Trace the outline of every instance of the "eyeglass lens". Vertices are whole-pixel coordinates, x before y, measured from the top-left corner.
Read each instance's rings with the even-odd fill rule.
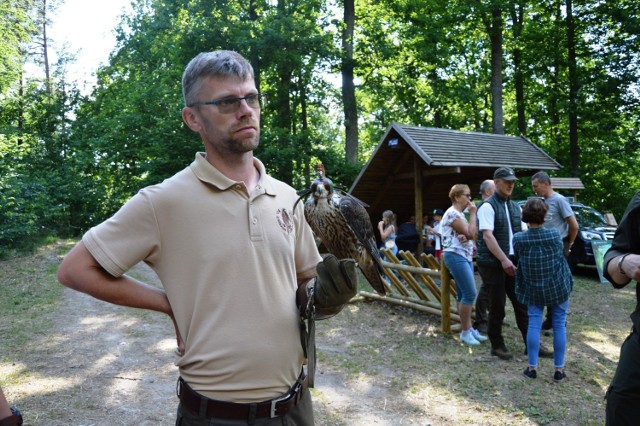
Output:
[[[216,101],[214,105],[218,106],[220,112],[224,114],[237,112],[240,109],[242,100],[246,101],[248,106],[253,109],[259,109],[261,106],[262,94],[254,94],[239,98],[233,98],[223,99]]]

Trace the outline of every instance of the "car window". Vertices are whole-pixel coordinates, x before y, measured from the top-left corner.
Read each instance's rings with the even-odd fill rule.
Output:
[[[581,228],[582,227],[596,227],[609,226],[604,217],[601,213],[594,209],[589,207],[584,206],[572,205],[572,209]]]

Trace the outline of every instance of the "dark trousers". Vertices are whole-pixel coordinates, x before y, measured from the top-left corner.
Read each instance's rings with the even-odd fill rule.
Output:
[[[488,323],[489,301],[490,303],[489,295],[486,284],[483,281],[479,289],[475,305],[475,317],[474,328],[478,330],[488,327]]]
[[[176,426],[243,426],[247,425],[264,426],[314,426],[314,416],[310,392],[308,389],[301,398],[297,405],[290,412],[283,416],[274,418],[260,418],[250,423],[246,420],[235,420],[215,418],[209,418],[202,416],[188,409],[181,404],[178,406]]]
[[[513,307],[517,326],[521,333],[525,346],[528,326],[528,314],[526,305],[518,302],[515,293],[515,277],[508,276],[501,267],[480,266],[479,264],[478,269],[483,282],[487,287],[489,294],[490,304],[488,326],[488,336],[490,340],[492,349],[506,348],[502,332],[502,324],[505,317],[505,312],[506,298],[508,297]]]
[[[627,426],[638,425],[640,421],[640,334],[634,329],[626,339],[621,348],[619,362],[614,376],[605,396],[606,402],[606,426]]]

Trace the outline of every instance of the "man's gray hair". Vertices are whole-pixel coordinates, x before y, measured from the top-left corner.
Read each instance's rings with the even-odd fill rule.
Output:
[[[547,173],[543,171],[540,171],[536,173],[531,177],[531,181],[537,181],[542,183],[546,183],[550,185],[551,185],[551,181],[550,177]]]
[[[220,50],[211,52],[203,52],[199,54],[190,61],[185,69],[182,78],[182,91],[184,100],[186,107],[198,101],[197,96],[202,86],[202,80],[207,77],[213,77],[234,78],[240,81],[244,81],[254,78],[254,72],[250,63],[241,55],[234,51]]]
[[[487,189],[495,185],[494,181],[490,179],[487,179],[482,182],[480,186],[480,194],[483,195],[486,193]]]

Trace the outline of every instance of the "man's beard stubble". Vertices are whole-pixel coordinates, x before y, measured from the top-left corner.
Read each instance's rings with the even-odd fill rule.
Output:
[[[229,134],[225,135],[218,131],[213,133],[220,137],[218,147],[225,150],[230,153],[237,154],[244,154],[253,151],[259,146],[260,134],[260,127],[254,123],[246,121],[236,126]],[[244,127],[248,125],[254,125],[256,132],[255,137],[239,139],[232,136],[236,130]]]
[[[230,152],[239,154],[243,154],[255,150],[259,146],[260,134],[258,129],[255,137],[248,139],[244,139],[238,140],[232,137],[225,138],[222,142],[223,146]]]

